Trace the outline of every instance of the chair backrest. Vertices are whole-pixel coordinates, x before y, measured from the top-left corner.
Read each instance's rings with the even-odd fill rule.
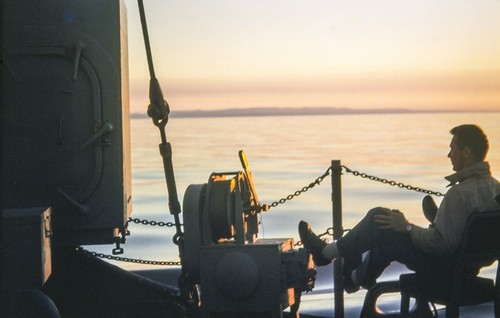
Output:
[[[494,210],[496,211],[474,212],[469,218],[465,230],[463,240],[458,252],[460,256],[464,257],[466,260],[470,260],[482,263],[492,262],[500,257],[500,210]]]

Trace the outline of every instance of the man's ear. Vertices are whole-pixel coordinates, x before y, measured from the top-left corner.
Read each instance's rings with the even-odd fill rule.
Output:
[[[465,158],[470,158],[470,157],[472,153],[470,148],[468,147],[464,147],[462,150],[462,154],[464,157]]]
[[[462,154],[465,159],[470,159],[474,161],[476,160],[475,156],[470,147],[464,147],[462,150]]]

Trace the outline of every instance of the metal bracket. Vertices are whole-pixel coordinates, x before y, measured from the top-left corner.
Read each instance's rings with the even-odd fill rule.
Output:
[[[93,136],[77,148],[81,150],[92,144],[98,139],[103,136],[113,131],[114,128],[112,124],[108,122],[107,122],[102,125],[102,126]]]

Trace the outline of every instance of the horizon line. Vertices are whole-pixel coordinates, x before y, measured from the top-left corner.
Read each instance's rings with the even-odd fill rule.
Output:
[[[400,114],[404,113],[408,114],[421,113],[459,113],[476,112],[480,113],[499,112],[500,110],[468,110],[438,109],[432,110],[428,109],[390,108],[366,109],[345,108],[331,107],[248,107],[244,108],[228,108],[209,110],[200,110],[202,109],[171,111],[171,117],[180,118],[213,117],[247,117],[254,116],[258,117],[269,116],[289,116],[312,115],[346,115],[379,114]],[[148,118],[147,112],[141,113],[130,113],[130,118]]]

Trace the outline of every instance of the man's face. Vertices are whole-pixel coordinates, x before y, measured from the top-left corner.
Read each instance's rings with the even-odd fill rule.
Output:
[[[450,143],[450,150],[448,154],[448,158],[450,158],[452,164],[453,170],[457,172],[463,170],[466,166],[466,160],[463,149],[460,148],[457,143],[456,136],[453,136],[453,137]]]

